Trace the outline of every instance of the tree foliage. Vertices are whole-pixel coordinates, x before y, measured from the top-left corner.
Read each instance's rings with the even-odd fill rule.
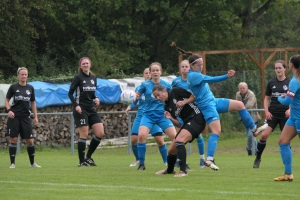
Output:
[[[158,1],[136,0],[92,0],[88,1],[78,0],[1,0],[0,5],[0,27],[1,31],[0,40],[0,69],[4,79],[14,75],[17,68],[21,66],[28,67],[32,76],[54,76],[58,74],[76,74],[79,59],[84,56],[89,56],[92,61],[92,70],[100,77],[112,77],[116,75],[129,75],[138,74],[153,61],[160,61],[167,73],[176,73],[178,64],[177,51],[170,45],[172,41],[176,41],[177,45],[189,51],[236,49],[246,49],[272,47],[292,47],[300,45],[299,32],[299,17],[300,5],[299,1],[285,0],[240,0],[236,1],[222,0],[207,0],[203,1],[187,0],[162,0]],[[229,64],[245,69],[254,69],[253,64],[249,63],[240,55],[217,55],[207,57],[208,70],[225,70]]]

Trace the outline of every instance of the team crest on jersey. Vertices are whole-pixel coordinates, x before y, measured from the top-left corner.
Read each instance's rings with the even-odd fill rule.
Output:
[[[284,85],[283,88],[284,90],[288,90],[288,86],[286,85]]]
[[[29,95],[30,95],[30,91],[28,90],[26,90],[26,94]]]
[[[91,83],[94,84],[95,83],[94,80],[91,80]]]
[[[173,103],[176,104],[177,102],[177,100],[175,99],[173,99]]]

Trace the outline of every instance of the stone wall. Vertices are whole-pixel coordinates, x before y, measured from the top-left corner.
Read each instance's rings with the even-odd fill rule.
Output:
[[[55,115],[55,113],[72,112],[72,106],[70,105],[68,106],[54,106],[41,109],[38,109],[38,113],[53,113],[53,115],[38,115],[39,122],[38,126],[33,124],[33,131],[35,138],[35,145],[42,146],[56,147],[61,146],[69,146],[71,143],[71,115]],[[104,127],[105,134],[104,139],[108,139],[128,136],[128,116],[123,112],[120,114],[100,114]],[[10,137],[6,136],[7,130],[6,124],[7,120],[7,116],[1,116],[0,123],[0,148],[7,148],[9,144],[9,138]],[[127,105],[123,104],[115,104],[113,105],[101,105],[97,108],[97,112],[102,112],[125,111]],[[78,131],[75,127],[74,141],[76,142],[78,139]],[[93,131],[89,130],[89,139],[91,139]],[[21,146],[25,146],[25,140],[22,140]],[[3,107],[0,111],[2,113],[6,112]],[[135,116],[133,113],[132,118],[132,123]]]

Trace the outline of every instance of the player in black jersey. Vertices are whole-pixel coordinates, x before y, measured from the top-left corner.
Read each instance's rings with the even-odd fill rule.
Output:
[[[174,174],[174,167],[177,157],[179,158],[180,172],[174,176],[177,177],[187,176],[186,165],[186,150],[185,145],[187,142],[191,142],[196,138],[198,138],[200,133],[204,130],[205,126],[205,121],[203,115],[200,111],[198,107],[193,103],[186,104],[186,102],[191,101],[193,102],[194,97],[191,93],[184,89],[178,87],[172,89],[169,93],[162,85],[156,84],[153,89],[153,96],[160,101],[165,102],[165,117],[171,120],[176,127],[181,127],[171,145],[168,151],[168,168],[160,171],[155,174]],[[180,119],[181,120],[183,124],[180,123]]]
[[[260,139],[257,144],[257,148],[256,157],[254,161],[253,168],[259,168],[261,160],[261,156],[265,148],[267,139],[272,131],[276,128],[277,124],[279,125],[281,132],[290,114],[289,107],[283,105],[278,101],[278,97],[284,95],[287,93],[290,80],[285,74],[287,66],[286,62],[282,60],[275,61],[275,67],[276,77],[270,80],[267,84],[264,101],[265,116],[267,121],[268,126],[262,133]],[[257,136],[259,132],[254,135]]]
[[[19,79],[19,83],[10,86],[6,95],[5,104],[8,113],[7,128],[7,133],[10,137],[9,151],[10,159],[11,163],[10,168],[15,168],[15,160],[17,145],[18,137],[19,133],[21,138],[26,140],[28,156],[29,156],[30,164],[31,167],[36,167],[40,168],[41,166],[37,165],[34,161],[35,151],[34,142],[34,138],[32,130],[32,126],[30,116],[30,104],[31,102],[31,107],[34,114],[34,122],[37,126],[38,122],[37,111],[35,100],[35,95],[33,86],[27,84],[28,72],[26,68],[22,67],[17,69],[17,74]],[[9,102],[12,97],[12,104],[11,107]]]
[[[98,146],[104,134],[104,129],[103,124],[101,120],[94,107],[100,105],[100,100],[95,94],[97,87],[97,80],[96,76],[92,73],[90,69],[91,65],[91,61],[88,57],[84,57],[79,60],[79,64],[78,73],[74,78],[71,84],[70,89],[68,95],[73,105],[73,114],[76,126],[78,127],[79,135],[78,145],[79,167],[92,166],[97,166],[91,156]],[[85,157],[86,141],[88,137],[89,126],[94,130],[94,136],[91,141],[91,142],[87,153]],[[73,94],[76,90],[76,95],[74,99]]]

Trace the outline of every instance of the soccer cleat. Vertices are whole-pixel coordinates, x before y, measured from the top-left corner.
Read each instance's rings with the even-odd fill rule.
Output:
[[[259,168],[261,160],[262,159],[255,159],[254,161],[253,168]]]
[[[86,158],[85,157],[84,162],[90,165],[91,166],[97,166],[92,158]]]
[[[206,160],[205,162],[205,166],[209,167],[214,170],[216,171],[220,169],[215,165],[214,160]]]
[[[33,163],[33,164],[29,166],[31,167],[36,168],[40,168],[42,167],[36,164],[37,163]]]
[[[163,164],[166,166],[168,166],[168,163],[166,162]]]
[[[145,166],[146,165],[140,164],[137,170],[145,170],[146,169]]]
[[[163,170],[161,170],[157,172],[156,171],[156,175],[170,174],[175,174],[175,171],[174,171],[170,173],[167,172],[167,169]]]
[[[274,177],[274,181],[289,181],[289,182],[293,181],[293,174],[285,174],[279,177],[275,178]]]
[[[186,165],[186,171],[190,171],[191,169],[188,165],[187,163]]]
[[[181,177],[188,176],[188,174],[182,171],[181,171],[177,174],[173,176],[176,177]]]
[[[256,135],[254,134],[256,133],[258,128],[257,128],[256,124],[255,127],[251,130],[254,137],[258,136]]]
[[[13,169],[15,168],[15,164],[13,162],[10,166],[10,168],[14,168]]]
[[[84,162],[79,164],[78,163],[78,167],[88,167],[88,164]]]
[[[135,160],[131,165],[130,163],[130,167],[137,166],[139,164],[139,160]]]
[[[254,137],[257,137],[260,133],[261,132],[267,128],[268,126],[268,124],[266,123],[264,124],[256,129],[257,130],[253,133]]]
[[[200,163],[199,168],[205,168],[205,160],[204,159],[200,159]]]
[[[252,150],[246,149],[249,157],[250,156],[252,155]]]

